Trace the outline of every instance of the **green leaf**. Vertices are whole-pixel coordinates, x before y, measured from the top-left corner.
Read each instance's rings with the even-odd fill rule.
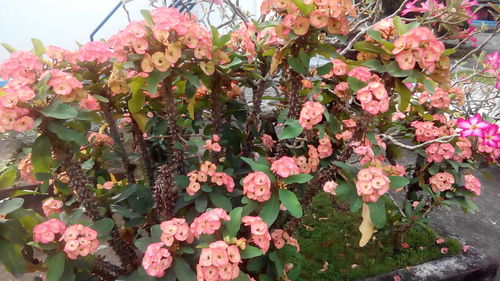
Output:
[[[256,257],[261,256],[263,253],[261,249],[256,247],[247,245],[244,250],[241,251],[241,258],[244,259],[248,259]]]
[[[112,219],[108,218],[105,218],[95,222],[91,227],[93,229],[98,232],[98,237],[101,238],[106,236],[110,233],[114,226],[114,222]]]
[[[387,67],[387,69],[388,73],[395,77],[407,77],[412,75],[413,74],[414,74],[413,70],[402,70],[399,66],[399,65],[396,61],[392,61]]]
[[[240,271],[238,277],[235,277],[237,278],[230,280],[233,281],[251,281],[251,279],[242,271]]]
[[[8,198],[0,201],[0,215],[6,215],[18,209],[23,205],[24,201],[24,199],[20,198]]]
[[[195,209],[200,213],[206,212],[205,211],[208,205],[208,198],[205,194],[201,194],[203,195],[197,197],[195,201]]]
[[[229,215],[231,219],[230,221],[226,223],[226,231],[224,232],[224,236],[228,236],[232,238],[236,236],[240,228],[241,224],[242,211],[243,209],[242,207],[238,207],[230,211]]]
[[[137,248],[142,252],[145,252],[148,246],[153,243],[152,239],[149,237],[144,237],[137,239],[134,243]]]
[[[8,44],[6,43],[1,43],[0,45],[1,45],[10,53],[14,52],[15,51],[17,50]]]
[[[354,44],[354,49],[361,52],[365,52],[377,54],[387,54],[387,52],[385,50],[378,46],[374,45],[374,44],[367,41],[362,41]]]
[[[357,196],[353,196],[350,201],[350,210],[351,212],[355,212],[359,211],[362,206],[363,202],[361,198],[362,197]]]
[[[190,73],[185,73],[185,75],[188,81],[196,88],[200,88],[201,86],[200,81],[198,77]]]
[[[16,277],[20,277],[25,272],[26,268],[26,263],[24,258],[22,254],[22,247],[0,237],[0,260],[3,264],[9,273]]]
[[[302,62],[301,58],[289,56],[287,60],[288,63],[295,72],[302,74],[308,74],[308,67],[306,68]]]
[[[136,113],[140,111],[145,103],[145,94],[141,91],[134,91],[133,90],[131,99],[128,102],[128,107],[132,113]]]
[[[32,38],[31,41],[34,48],[34,53],[38,56],[42,56],[46,51],[46,50],[41,40],[34,38]]]
[[[156,94],[158,90],[158,83],[162,81],[167,77],[168,77],[171,71],[170,72],[170,68],[168,71],[162,72],[155,70],[148,76],[147,84],[146,87],[148,92],[152,95]]]
[[[379,61],[381,60],[374,59],[366,61],[361,64],[377,72],[384,73],[382,72],[386,72],[386,67]]]
[[[297,175],[292,175],[287,178],[283,179],[286,184],[299,183],[305,183],[312,179],[312,176],[308,174],[295,174]]]
[[[294,138],[298,136],[302,133],[304,128],[302,127],[298,121],[294,119],[290,119],[284,122],[284,124],[288,126],[287,127],[283,129],[283,131],[278,135],[278,139],[281,140],[287,139]]]
[[[140,11],[141,14],[147,23],[151,26],[155,25],[154,24],[153,19],[151,15],[149,10],[144,9]]]
[[[332,161],[331,165],[332,164],[342,169],[345,173],[347,177],[351,179],[355,179],[357,175],[358,169],[351,165],[343,162],[337,161]]]
[[[395,90],[395,91],[399,93],[400,95],[400,101],[398,107],[399,111],[404,112],[408,106],[410,102],[411,98],[411,93],[410,89],[400,81],[396,79]]]
[[[333,67],[333,63],[329,62],[317,68],[317,75],[324,75],[329,73]]]
[[[301,48],[299,51],[299,57],[302,63],[306,69],[308,69],[310,64],[310,58],[311,58],[309,54],[307,53]]]
[[[386,219],[385,206],[384,201],[380,199],[376,202],[371,202],[367,203],[369,207],[370,211],[370,217],[372,221],[372,222],[377,228],[381,228],[385,225]]]
[[[280,189],[279,192],[279,197],[281,201],[288,210],[292,215],[298,218],[301,218],[303,214],[302,208],[299,201],[298,201],[297,197],[294,193],[289,190],[284,189]]]
[[[430,79],[423,79],[423,82],[425,90],[432,94],[433,93],[435,92],[435,87],[433,83]]]
[[[232,205],[230,199],[220,193],[214,192],[210,192],[209,195],[211,201],[214,205],[223,209],[227,211],[229,211],[232,209]]]
[[[63,274],[66,261],[65,258],[64,253],[61,251],[47,258],[45,264],[48,268],[48,269],[46,277],[46,281],[59,281],[59,280],[62,275]]]
[[[366,86],[367,84],[360,80],[354,77],[351,77],[351,76],[347,78],[347,82],[349,86],[349,87],[353,92],[357,92],[360,89]]]
[[[268,164],[260,163],[262,162],[257,162],[252,159],[244,157],[241,157],[242,160],[248,164],[249,164],[253,171],[255,172],[259,171],[268,172],[270,168]]]
[[[269,200],[264,203],[263,207],[259,213],[259,215],[262,219],[269,226],[270,226],[274,223],[278,216],[280,211],[280,202],[278,198],[274,193]]]
[[[44,115],[44,116],[59,119],[70,119],[75,118],[78,114],[77,110],[71,106],[56,100],[51,104],[47,107],[46,107],[39,111]]]
[[[397,189],[405,186],[409,184],[410,182],[410,180],[405,177],[399,176],[389,176],[390,182],[390,188],[393,189]]]
[[[225,65],[219,65],[219,67],[223,69],[227,69],[231,68],[235,66],[237,66],[243,63],[243,62],[239,57],[235,57],[229,64]]]
[[[178,257],[174,259],[174,265],[173,267],[176,275],[179,281],[197,281],[196,276],[194,272],[189,265],[185,260],[179,257]]]
[[[73,129],[69,128],[68,128],[57,122],[51,122],[48,126],[49,131],[53,132],[54,133],[58,136],[58,138],[64,141],[74,142],[79,145],[82,146],[88,144],[87,137],[86,139],[85,135]]]
[[[399,36],[400,36],[408,32],[409,29],[407,25],[403,22],[399,16],[395,16],[393,20],[394,25],[397,31]]]
[[[310,15],[310,13],[316,9],[316,6],[312,4],[305,4],[303,0],[292,0],[293,2],[297,7],[306,17]]]
[[[13,168],[10,168],[6,170],[0,175],[0,190],[3,189],[7,188],[13,185],[16,179],[17,175],[17,169]]]
[[[456,49],[452,48],[451,49],[447,49],[443,52],[442,56],[449,56],[455,53],[456,53]]]
[[[50,171],[50,167],[52,162],[51,151],[51,146],[49,138],[45,135],[40,135],[35,141],[32,148],[32,155],[31,160],[34,173],[47,173]]]

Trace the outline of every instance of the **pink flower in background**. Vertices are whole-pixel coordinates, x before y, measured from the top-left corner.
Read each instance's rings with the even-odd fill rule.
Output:
[[[263,145],[270,150],[272,150],[272,148],[276,142],[276,140],[275,142],[271,136],[267,134],[263,134],[263,136],[261,137]]]
[[[100,107],[98,101],[94,97],[89,94],[87,97],[81,99],[79,103],[80,106],[84,109],[90,111],[95,111],[100,109]]]
[[[498,125],[494,124],[489,124],[489,126],[482,130],[481,138],[483,139],[483,144],[494,148],[498,148],[499,147],[500,139],[500,134],[498,133],[499,127]]]
[[[44,201],[42,205],[42,209],[44,213],[47,217],[53,214],[62,212],[61,208],[63,207],[63,202],[60,200],[55,199],[51,197]]]
[[[441,253],[443,254],[447,254],[449,249],[445,247],[442,247],[440,250]]]
[[[490,54],[486,55],[485,62],[484,61],[485,66],[484,66],[486,71],[491,73],[493,74],[497,73],[500,69],[500,52],[498,51],[497,51]]]
[[[335,181],[327,181],[323,186],[323,190],[328,193],[334,195],[336,195],[336,193],[335,191],[338,185]]]
[[[467,120],[460,118],[457,120],[457,126],[462,130],[460,133],[462,137],[475,136],[482,136],[483,134],[483,130],[489,127],[490,123],[483,121],[481,115],[478,113],[472,117]]]

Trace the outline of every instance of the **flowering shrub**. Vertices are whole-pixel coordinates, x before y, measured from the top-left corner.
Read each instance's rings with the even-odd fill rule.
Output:
[[[396,14],[358,32],[357,9],[349,0],[330,1],[264,0],[261,21],[251,21],[229,0],[215,2],[243,20],[226,35],[214,27],[207,31],[196,16],[165,7],[143,12],[144,20],[133,22],[106,41],[92,42],[73,52],[33,40],[34,52],[14,51],[0,66],[0,77],[9,81],[0,91],[0,131],[37,132],[29,155],[19,163],[19,181],[37,186],[36,192],[53,196],[42,203],[43,215],[22,207],[23,201],[16,194],[0,203],[0,225],[10,230],[0,234],[0,246],[8,253],[0,258],[8,270],[18,276],[28,269],[47,270],[47,280],[142,280],[148,277],[166,280],[297,280],[301,265],[300,245],[292,236],[312,198],[323,190],[332,195],[332,200],[347,201],[352,212],[363,212],[361,247],[370,241],[375,228],[391,230],[399,239],[414,223],[420,223],[436,207],[456,205],[472,212],[476,207],[471,199],[480,194],[481,185],[471,172],[480,161],[495,162],[500,154],[500,133],[494,121],[486,116],[465,116],[451,107],[464,101],[463,92],[450,84],[450,56],[455,49],[448,49],[435,33],[433,22],[415,20],[408,24]],[[109,246],[120,260],[117,265],[96,254],[99,246]],[[416,162],[405,166],[398,157],[405,150],[415,152]],[[2,173],[2,185],[16,183],[16,168]],[[311,57],[324,57],[330,61],[311,67]],[[485,71],[497,73],[498,65],[489,59]],[[405,193],[398,202],[389,194],[396,192]],[[32,253],[44,252],[43,265]],[[421,12],[410,1],[407,10]],[[437,23],[443,18],[430,10]]]

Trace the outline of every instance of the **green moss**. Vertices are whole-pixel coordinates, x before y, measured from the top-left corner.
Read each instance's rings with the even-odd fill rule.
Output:
[[[299,241],[304,259],[300,280],[353,280],[391,271],[404,267],[419,264],[446,256],[440,252],[442,246],[450,249],[447,255],[457,254],[461,248],[460,242],[451,238],[446,238],[445,243],[438,245],[434,242],[439,237],[432,229],[418,225],[409,230],[403,241],[411,246],[405,250],[401,246],[394,247],[390,233],[381,231],[374,234],[375,240],[371,240],[365,247],[361,248],[358,245],[361,235],[358,228],[362,220],[360,213],[353,213],[336,209],[326,194],[320,194],[314,200],[310,209],[303,218],[303,224],[295,235]]]

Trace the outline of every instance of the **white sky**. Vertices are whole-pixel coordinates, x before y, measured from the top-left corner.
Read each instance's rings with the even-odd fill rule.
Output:
[[[8,44],[19,50],[28,50],[32,48],[30,38],[36,38],[41,39],[45,46],[54,45],[71,50],[77,49],[76,42],[85,43],[89,41],[90,34],[120,0],[0,0],[0,42]],[[128,22],[125,11],[121,7],[110,19],[96,35],[94,39],[108,38],[119,30],[125,27]],[[134,0],[126,4],[132,20],[141,20],[140,9],[150,9],[149,0]],[[262,0],[239,0],[243,9],[256,13]],[[0,45],[0,62],[8,57],[8,52]]]

